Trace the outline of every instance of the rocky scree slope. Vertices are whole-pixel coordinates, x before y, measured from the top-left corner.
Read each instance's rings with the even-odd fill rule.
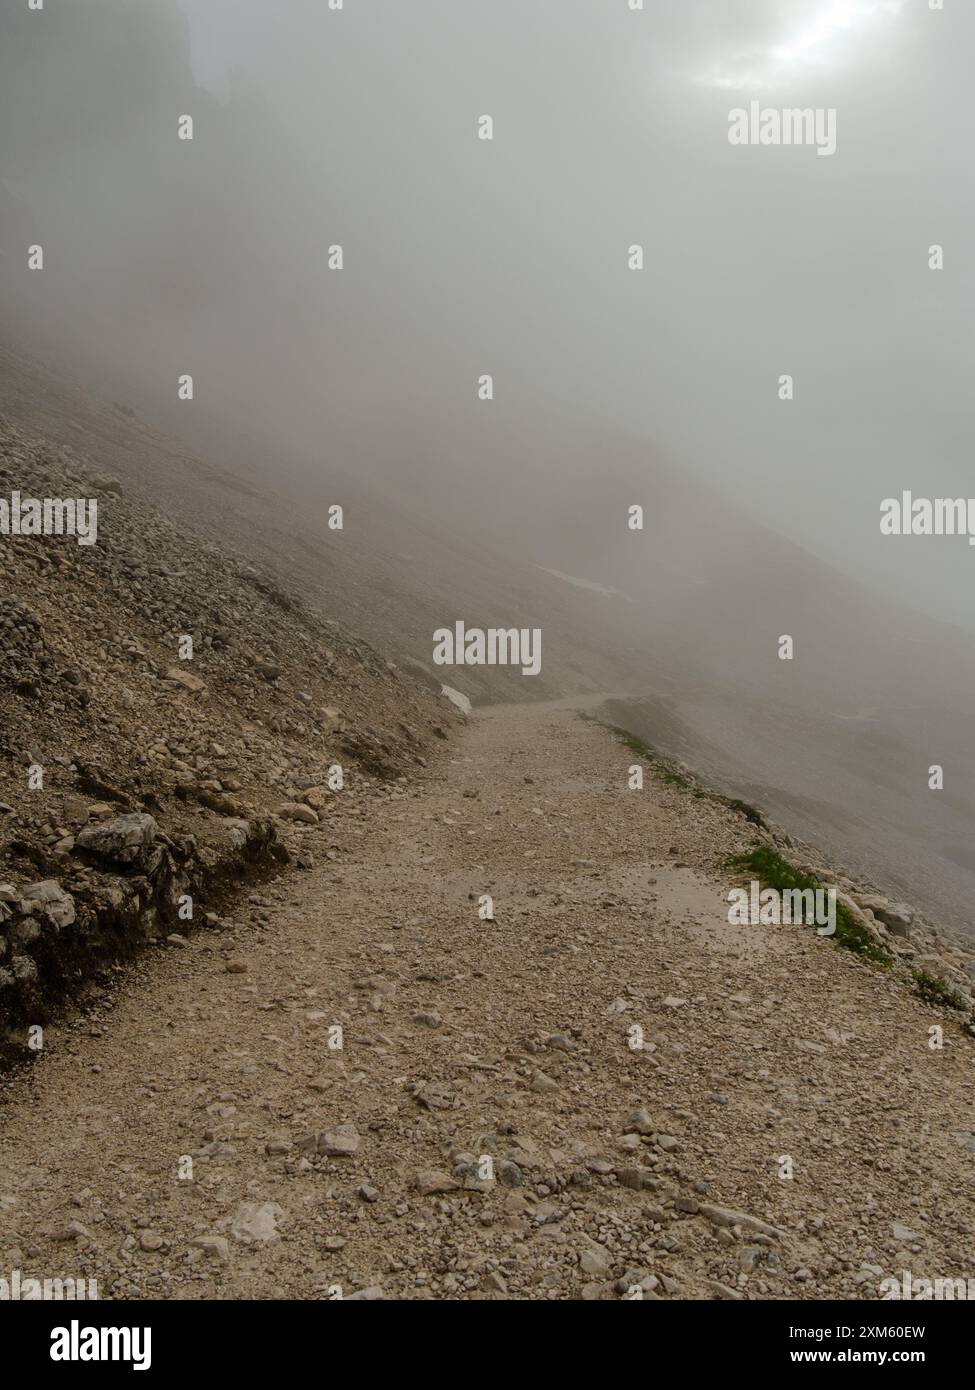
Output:
[[[425,762],[424,749],[458,718],[449,704],[329,620],[314,614],[272,577],[215,542],[176,525],[69,450],[39,442],[0,418],[0,496],[98,498],[97,544],[81,545],[74,536],[0,536],[0,1024],[8,1045],[23,1047],[27,1025],[45,1022],[59,1000],[103,987],[112,962],[149,938],[176,937],[218,914],[220,895],[236,883],[245,867],[264,872],[289,861],[309,869],[316,854],[330,855],[331,804],[346,790],[377,794]],[[194,898],[192,923],[178,915],[185,896]]]

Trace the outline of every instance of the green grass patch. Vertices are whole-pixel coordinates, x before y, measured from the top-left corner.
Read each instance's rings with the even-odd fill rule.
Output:
[[[750,873],[765,886],[780,890],[814,890],[829,887],[813,877],[798,870],[771,847],[757,844],[749,853],[731,857],[727,862],[728,867],[743,873]],[[836,930],[833,940],[863,958],[885,967],[893,964],[893,956],[875,943],[846,906],[836,901]]]
[[[911,971],[914,981],[914,991],[921,999],[933,1005],[954,1009],[966,1013],[971,1012],[971,1006],[968,1000],[944,981],[924,970],[916,969]]]

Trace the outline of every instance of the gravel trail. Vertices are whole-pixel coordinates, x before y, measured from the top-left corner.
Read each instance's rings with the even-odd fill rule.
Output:
[[[120,1298],[876,1298],[882,1277],[975,1277],[973,1040],[902,984],[803,927],[729,926],[727,855],[751,842],[741,817],[648,775],[642,792],[627,788],[632,752],[567,706],[520,705],[477,712],[415,782],[345,800],[330,823],[303,830],[317,866],[244,892],[227,926],[203,930],[124,969],[103,1008],[48,1032],[42,1057],[0,1090],[0,1276],[96,1277],[100,1296]],[[929,1048],[929,1028],[944,1025],[944,1048]],[[482,894],[493,898],[494,921],[479,917]]]

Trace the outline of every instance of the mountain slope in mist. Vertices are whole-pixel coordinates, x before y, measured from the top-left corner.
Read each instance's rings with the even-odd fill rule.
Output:
[[[861,538],[848,570],[879,575],[873,479],[901,477],[900,437],[916,442],[926,417],[899,414],[919,324],[939,315],[945,382],[958,380],[959,282],[878,266],[883,306],[869,299],[879,227],[889,234],[888,181],[869,208],[855,172],[872,147],[862,131],[847,163],[729,164],[719,97],[683,83],[690,58],[740,23],[758,38],[768,6],[733,22],[709,4],[605,22],[594,7],[533,6],[499,3],[487,29],[477,8],[424,0],[409,11],[356,8],[333,23],[317,0],[291,0],[285,13],[239,5],[237,25],[215,15],[208,49],[200,5],[89,0],[36,12],[4,4],[0,89],[5,158],[0,185],[0,407],[39,436],[66,441],[176,514],[230,539],[389,651],[431,665],[434,629],[455,622],[542,630],[541,675],[467,666],[436,672],[476,701],[626,692],[641,734],[775,810],[782,821],[959,927],[967,927],[974,869],[975,761],[969,730],[975,674],[970,638],[830,567],[809,516],[809,477],[837,489],[836,525]],[[730,407],[756,398],[748,345],[761,335],[761,369],[773,382],[772,344],[799,354],[804,388],[788,412]],[[840,358],[888,325],[894,341],[855,411]],[[947,542],[885,537],[881,559],[918,576],[958,558]],[[623,54],[618,101],[538,103],[596,78],[586,35],[605,45],[607,75]],[[913,83],[931,82],[941,42],[907,13],[884,52],[912,37]],[[479,102],[499,101],[505,139],[481,149],[472,131]],[[658,252],[643,277],[627,275],[622,247],[655,227]],[[927,431],[949,461],[956,399],[936,390],[944,425]],[[197,75],[215,51],[239,54],[220,84]],[[782,252],[759,275],[753,260],[774,229]],[[498,379],[489,409],[473,388],[488,364]],[[45,243],[44,273],[27,270],[26,246]],[[729,381],[707,370],[711,350],[724,355]],[[181,114],[194,115],[194,141],[176,138]],[[182,373],[194,375],[194,401],[176,398]],[[865,235],[850,248],[851,216],[863,210]],[[329,271],[329,247],[346,249],[343,273]],[[669,67],[635,75],[653,49]],[[764,489],[755,486],[752,455],[767,459]],[[326,526],[332,504],[344,506],[344,531]],[[645,510],[642,532],[626,525],[634,503]],[[945,790],[928,790],[933,766],[944,768]],[[795,641],[794,660],[778,659],[784,635]],[[824,302],[844,331],[819,324]],[[407,31],[406,64],[389,47]],[[727,213],[710,242],[713,206]]]
[[[953,926],[967,928],[972,865],[964,851],[965,827],[975,824],[975,774],[963,696],[975,688],[970,657],[952,629],[895,608],[702,491],[620,448],[612,468],[580,503],[556,493],[524,500],[517,525],[502,531],[487,500],[473,519],[458,510],[437,526],[426,503],[360,483],[269,491],[265,482],[202,461],[118,405],[102,403],[15,353],[0,354],[0,410],[44,436],[69,445],[192,523],[205,526],[285,576],[329,617],[340,617],[394,654],[432,666],[433,629],[454,622],[540,627],[543,671],[534,678],[504,668],[442,667],[434,674],[478,701],[553,697],[572,693],[625,692],[634,732],[766,807],[784,824]],[[646,512],[643,532],[626,530],[627,507],[639,496]],[[928,790],[928,767],[937,761],[951,771],[943,792]],[[328,505],[340,497],[346,505],[346,530],[328,529]],[[780,635],[796,639],[795,660],[778,660]]]

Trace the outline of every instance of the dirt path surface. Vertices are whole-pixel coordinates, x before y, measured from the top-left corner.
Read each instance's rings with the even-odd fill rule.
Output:
[[[477,714],[420,781],[357,804],[354,788],[326,829],[308,827],[318,867],[244,895],[232,927],[202,931],[126,970],[103,1010],[49,1034],[41,1060],[6,1086],[0,1111],[0,1275],[97,1277],[101,1297],[405,1298],[876,1297],[883,1276],[975,1277],[973,1041],[893,979],[801,927],[730,927],[724,857],[750,842],[742,819],[649,776],[642,792],[626,787],[633,753],[566,707],[517,706]],[[495,921],[478,918],[479,895],[493,897]],[[944,1048],[928,1047],[933,1024],[944,1024]]]

